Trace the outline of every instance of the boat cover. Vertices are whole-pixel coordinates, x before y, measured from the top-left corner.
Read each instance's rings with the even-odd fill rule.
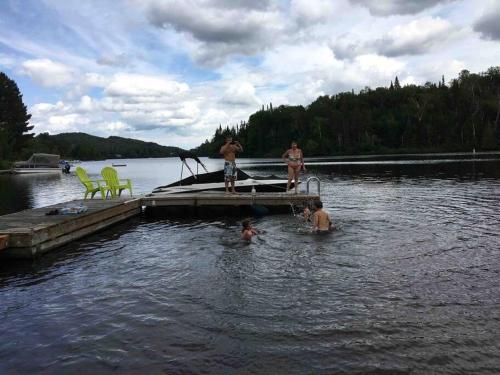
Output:
[[[59,168],[59,163],[60,157],[59,155],[51,154],[35,153],[26,161],[16,162],[14,165],[15,168],[27,168],[25,167],[34,168]]]

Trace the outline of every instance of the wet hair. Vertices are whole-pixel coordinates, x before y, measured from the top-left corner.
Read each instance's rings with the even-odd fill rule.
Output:
[[[250,228],[250,220],[244,220],[242,223],[242,233],[245,230]]]
[[[322,201],[318,200],[316,200],[315,202],[314,200],[313,206],[318,209],[322,209],[323,208],[323,204]]]

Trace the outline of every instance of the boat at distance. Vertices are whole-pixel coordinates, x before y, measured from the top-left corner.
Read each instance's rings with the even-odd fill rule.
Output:
[[[190,193],[209,191],[225,191],[224,174],[223,170],[209,172],[201,160],[196,156],[188,152],[179,154],[182,163],[181,172],[181,179],[173,183],[155,188],[149,196],[169,194]],[[287,180],[276,176],[272,176],[262,177],[249,175],[238,168],[237,171],[237,179],[235,182],[235,188],[237,192],[252,192],[252,188],[257,192],[286,192]],[[196,174],[186,161],[186,159],[194,159],[196,162]],[[184,166],[191,172],[191,176],[183,178]],[[198,173],[200,165],[206,173]],[[291,188],[295,187],[292,182]]]
[[[62,170],[59,164],[60,156],[53,154],[35,153],[26,161],[15,162],[11,170],[11,173],[18,174],[34,174],[61,173]]]

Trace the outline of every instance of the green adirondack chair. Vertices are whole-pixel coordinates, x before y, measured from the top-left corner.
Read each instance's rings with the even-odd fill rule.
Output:
[[[121,196],[122,191],[128,189],[130,192],[131,197],[132,195],[132,184],[130,179],[119,179],[117,171],[111,167],[105,167],[101,170],[101,174],[107,185],[111,187],[113,196]]]
[[[111,187],[105,181],[101,180],[91,180],[88,176],[86,171],[81,167],[77,167],[75,172],[82,184],[85,186],[86,190],[84,198],[85,200],[90,193],[91,195],[91,200],[97,192],[100,192],[102,199],[106,198],[109,192],[113,197],[113,191]]]

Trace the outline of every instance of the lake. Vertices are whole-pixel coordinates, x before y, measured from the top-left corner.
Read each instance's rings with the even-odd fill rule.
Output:
[[[307,175],[320,177],[323,203],[334,219],[337,230],[329,236],[312,236],[300,218],[291,215],[271,215],[252,220],[262,233],[247,244],[239,240],[241,218],[231,216],[206,219],[138,217],[74,242],[31,262],[0,262],[0,373],[215,373],[295,373],[448,374],[500,374],[500,154],[471,155],[456,154],[412,156],[321,158],[309,161]],[[0,176],[0,214],[83,197],[84,190],[74,175],[48,176]],[[180,163],[175,159],[119,160],[128,166],[117,168],[122,178],[133,178],[134,193],[143,193],[180,178]],[[277,160],[241,159],[240,168],[255,175],[285,174],[285,168]],[[81,163],[94,178],[109,161]],[[221,160],[204,159],[210,171],[222,167]]]

